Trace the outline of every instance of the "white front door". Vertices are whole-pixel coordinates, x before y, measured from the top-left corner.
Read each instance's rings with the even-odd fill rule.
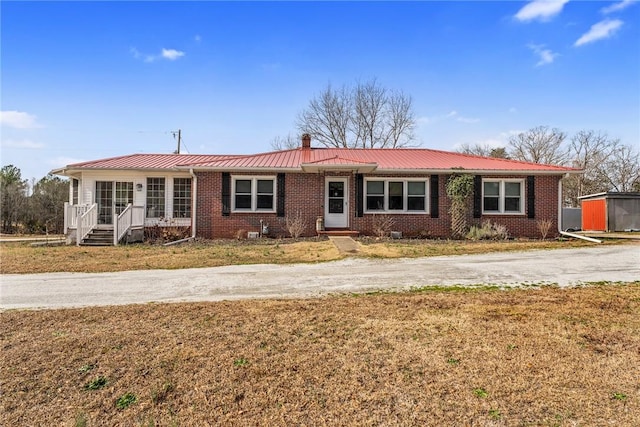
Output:
[[[348,187],[348,177],[327,177],[325,183],[325,227],[330,228],[348,228],[348,198],[349,194]]]

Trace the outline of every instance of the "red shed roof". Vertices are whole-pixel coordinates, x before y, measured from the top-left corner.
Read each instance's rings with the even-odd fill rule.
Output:
[[[250,155],[200,155],[178,154],[135,154],[68,165],[52,172],[62,174],[71,171],[94,169],[110,169],[114,170],[131,169],[143,170],[148,169],[179,169],[239,171],[314,171],[346,170],[365,172],[424,172],[453,171],[463,169],[467,171],[504,173],[517,172],[556,174],[579,171],[573,168],[470,155],[459,153],[428,149],[352,149],[330,148],[298,148]]]

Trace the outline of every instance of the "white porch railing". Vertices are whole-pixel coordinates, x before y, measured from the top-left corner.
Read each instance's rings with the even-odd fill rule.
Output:
[[[114,245],[118,245],[121,240],[129,231],[133,227],[140,227],[144,226],[144,206],[133,206],[132,204],[128,204],[126,208],[118,215],[114,224]]]
[[[91,208],[91,205],[72,205],[65,201],[64,208],[64,234],[67,234],[68,229],[76,229],[78,224],[78,217],[85,213],[85,212]]]
[[[128,232],[131,226],[132,222],[132,204],[128,204],[126,208],[118,215],[114,223],[114,231],[113,235],[114,241],[113,240],[114,245],[118,245],[123,236]]]
[[[81,214],[78,215],[79,209],[76,212],[77,220],[76,244],[79,245],[86,236],[97,226],[98,220],[98,212],[97,205],[95,203],[87,207],[88,209]],[[76,207],[80,208],[80,206]]]

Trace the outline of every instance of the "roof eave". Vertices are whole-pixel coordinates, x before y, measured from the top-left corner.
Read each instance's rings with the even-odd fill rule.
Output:
[[[518,170],[490,169],[460,169],[456,168],[440,169],[433,169],[429,168],[421,169],[414,168],[410,169],[384,168],[378,168],[376,172],[385,173],[437,174],[452,174],[459,173],[483,175],[554,175],[577,174],[584,172],[580,170],[528,170],[524,169]]]
[[[329,165],[309,163],[304,163],[300,165],[303,172],[311,173],[330,172],[343,172],[366,173],[370,173],[376,171],[378,166],[376,163],[362,164],[343,164]]]

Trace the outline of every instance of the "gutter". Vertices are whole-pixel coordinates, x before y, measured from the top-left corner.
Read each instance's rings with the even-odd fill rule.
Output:
[[[192,184],[193,182],[192,191],[192,234],[190,239],[195,239],[196,235],[196,230],[197,196],[198,195],[197,188],[197,177],[194,172],[192,167],[189,171],[192,177]]]

